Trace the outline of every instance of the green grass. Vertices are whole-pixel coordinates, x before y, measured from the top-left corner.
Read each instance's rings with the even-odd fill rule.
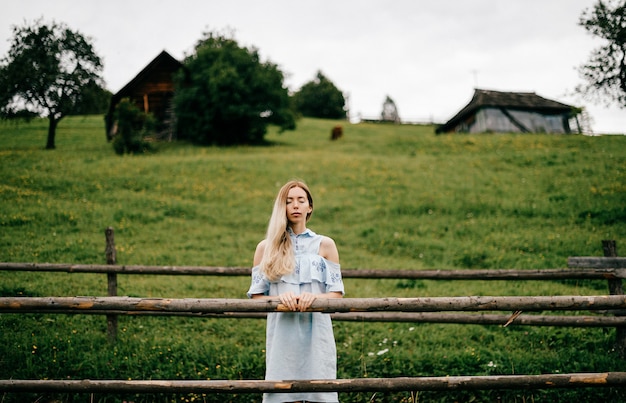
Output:
[[[309,228],[336,239],[343,268],[415,269],[514,268],[528,269],[565,267],[568,256],[602,256],[601,239],[616,239],[620,250],[626,236],[626,136],[597,137],[511,134],[435,136],[433,127],[343,123],[344,138],[330,142],[330,131],[337,121],[303,119],[295,132],[267,134],[272,145],[263,147],[198,147],[183,143],[157,144],[151,155],[119,157],[105,140],[102,116],[64,118],[59,126],[55,151],[44,150],[47,122],[0,123],[0,261],[104,264],[104,228],[114,227],[119,264],[250,266],[255,246],[264,235],[275,193],[286,180],[296,177],[306,180],[313,192],[316,207]],[[113,345],[107,344],[103,316],[31,315],[1,315],[0,326],[0,379],[262,379],[264,370],[264,322],[257,320],[121,317],[119,340]],[[340,377],[424,376],[625,371],[626,364],[613,350],[614,330],[421,324],[376,324],[335,322]],[[350,280],[346,280],[347,297],[503,295],[591,295],[607,293],[605,282],[581,281],[554,282]],[[151,297],[206,297],[245,298],[249,278],[145,276],[119,276],[119,295]],[[66,296],[79,295],[107,295],[105,275],[0,272],[0,295]],[[421,393],[418,401],[502,401],[624,400],[621,389],[569,390]],[[259,396],[96,396],[96,401],[259,401]],[[344,394],[341,401],[366,402],[408,401],[410,394]],[[4,402],[57,398],[67,400],[68,396],[5,395]]]

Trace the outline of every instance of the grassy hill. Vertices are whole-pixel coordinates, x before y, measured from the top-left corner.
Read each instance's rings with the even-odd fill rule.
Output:
[[[309,227],[336,240],[343,268],[415,269],[484,268],[565,268],[567,256],[602,255],[601,239],[616,239],[620,250],[626,239],[626,136],[589,137],[528,134],[453,135],[435,136],[433,126],[359,124],[313,119],[300,120],[297,132],[268,133],[271,145],[263,147],[198,147],[183,143],[156,144],[153,154],[119,157],[105,140],[102,116],[64,118],[57,131],[57,150],[45,151],[46,121],[0,124],[0,262],[104,263],[104,229],[114,227],[119,264],[240,266],[249,268],[256,243],[263,238],[276,191],[287,180],[300,177],[310,185],[316,205]],[[264,321],[166,318],[121,318],[121,340],[113,347],[106,345],[103,317],[4,315],[0,317],[0,378],[262,379],[264,367]],[[612,351],[613,329],[506,328],[482,326],[335,323],[341,377],[530,373],[626,370],[626,364]],[[449,282],[378,280],[346,280],[347,297],[416,296],[606,294],[605,282]],[[119,295],[154,297],[215,297],[244,298],[249,279],[128,276],[119,278]],[[1,295],[106,295],[106,282],[99,275],[16,273],[0,272]],[[556,396],[611,398],[622,392],[611,390],[475,392],[478,402],[496,398],[553,401]],[[420,394],[420,401],[469,400],[472,394],[430,393]],[[337,123],[344,125],[344,138],[330,142],[330,130]],[[345,395],[341,401],[367,402],[372,394]],[[373,401],[399,401],[407,396],[378,394]],[[259,396],[232,396],[234,402],[255,401]],[[175,401],[197,399],[232,398],[180,396]],[[150,397],[134,396],[133,401],[151,401]]]

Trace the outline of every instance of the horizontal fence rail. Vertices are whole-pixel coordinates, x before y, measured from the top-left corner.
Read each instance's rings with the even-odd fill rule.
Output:
[[[384,279],[421,279],[444,280],[553,280],[576,279],[611,279],[626,278],[626,258],[610,258],[616,264],[601,265],[595,261],[602,258],[571,258],[575,268],[569,269],[496,269],[470,270],[407,270],[385,269],[342,269],[343,278]],[[251,268],[208,266],[155,266],[133,265],[98,265],[0,262],[0,271],[29,271],[46,272],[139,274],[170,275],[202,275],[225,276],[251,276]],[[597,264],[603,267],[596,267],[591,264]],[[588,262],[586,266],[583,262]]]
[[[607,372],[602,373],[549,374],[539,375],[464,376],[424,377],[372,378],[338,379],[332,380],[291,380],[277,381],[255,380],[207,380],[203,381],[183,380],[137,380],[133,381],[115,380],[0,380],[0,392],[54,392],[77,393],[201,393],[209,394],[224,393],[259,393],[263,392],[280,393],[309,392],[357,392],[432,391],[498,389],[540,389],[598,387],[626,387],[626,372]]]
[[[626,309],[626,295],[604,295],[602,296],[494,296],[399,298],[366,298],[316,299],[308,311],[329,313],[344,312],[423,312],[458,311],[534,311],[557,310],[591,310]],[[175,299],[153,298],[111,297],[0,297],[0,313],[17,313],[27,310],[36,310],[41,313],[49,313],[74,311],[78,313],[90,310],[146,311],[210,313],[241,312],[279,312],[288,310],[278,299],[258,300],[236,299],[197,299],[191,298]]]
[[[622,269],[626,268],[626,257],[607,256],[605,257],[568,257],[568,267],[577,268],[588,268],[605,269],[609,268]]]
[[[562,316],[558,315],[517,315],[457,313],[426,312],[422,313],[408,312],[365,312],[353,313],[335,313],[329,314],[334,321],[355,322],[382,322],[415,323],[467,324],[490,325],[500,325],[506,327],[510,325],[544,326],[563,327],[607,327],[626,326],[626,317],[622,316],[618,317],[609,316],[573,315]],[[179,316],[203,318],[244,319],[267,319],[267,312],[236,312],[214,313],[155,311],[93,310],[83,311],[58,309],[53,312],[57,314],[81,314],[127,316]],[[0,313],[29,313],[33,314],[50,313],[50,310],[26,309],[21,308],[18,310],[0,311]]]

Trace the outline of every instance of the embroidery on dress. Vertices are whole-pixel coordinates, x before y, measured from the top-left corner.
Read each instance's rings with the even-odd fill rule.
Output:
[[[325,263],[324,263],[323,259],[320,258],[319,260],[315,260],[312,262],[312,266],[314,267],[317,272],[323,273],[326,267]]]
[[[263,275],[261,274],[255,274],[253,277],[253,284],[257,284],[262,282],[263,280]]]

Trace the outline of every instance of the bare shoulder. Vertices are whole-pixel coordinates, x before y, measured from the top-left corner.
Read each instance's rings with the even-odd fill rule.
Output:
[[[330,261],[334,262],[339,263],[339,255],[337,247],[334,240],[327,236],[322,235],[322,239],[320,245],[320,255]]]
[[[264,254],[264,252],[266,245],[266,240],[264,239],[258,243],[254,254],[253,265],[254,266],[256,266],[260,264]]]
[[[263,251],[265,248],[266,243],[267,243],[266,239],[264,239],[258,243],[256,249],[256,250],[260,250],[259,249]]]
[[[336,247],[335,240],[330,237],[323,235],[321,235],[322,238],[321,245],[332,246]]]

